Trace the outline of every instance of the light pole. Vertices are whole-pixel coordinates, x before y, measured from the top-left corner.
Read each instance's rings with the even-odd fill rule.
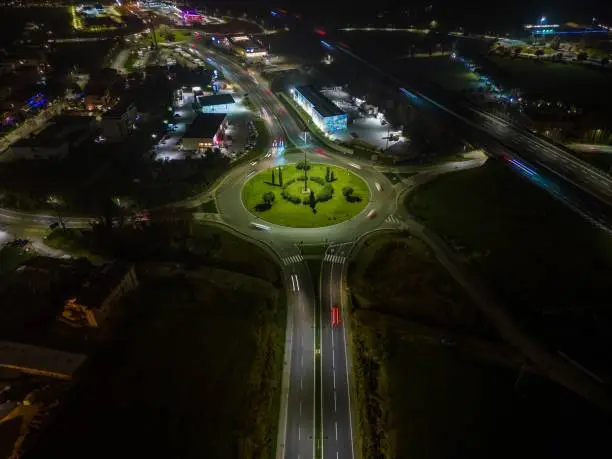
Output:
[[[304,190],[305,192],[308,190],[307,185],[307,179],[308,181],[307,172],[307,165],[306,154],[306,150],[304,150],[304,184],[305,182]]]

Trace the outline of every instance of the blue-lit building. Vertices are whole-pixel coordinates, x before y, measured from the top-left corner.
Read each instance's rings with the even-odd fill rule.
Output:
[[[340,131],[347,128],[348,120],[347,114],[334,104],[326,97],[314,89],[310,86],[300,86],[291,91],[294,99],[309,115],[317,126],[323,131],[330,134]]]

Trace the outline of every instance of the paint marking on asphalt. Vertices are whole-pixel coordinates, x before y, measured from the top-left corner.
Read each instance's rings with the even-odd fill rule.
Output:
[[[332,350],[334,347],[334,335],[333,328],[331,334]]]
[[[337,402],[336,393],[334,390],[334,411],[337,411]]]
[[[301,440],[301,428],[302,427],[298,426],[298,440]]]
[[[339,459],[339,453],[337,450],[336,455],[336,459]],[[299,455],[298,454],[298,459],[299,459]]]
[[[335,390],[336,386],[336,382],[335,370],[335,368],[333,372],[332,371],[333,377],[333,387]]]
[[[333,348],[332,351],[332,368],[335,369],[335,352]]]
[[[300,389],[303,389],[303,380],[301,376],[300,379]]]
[[[338,428],[337,421],[334,422],[335,426],[335,436],[337,442],[338,440]]]

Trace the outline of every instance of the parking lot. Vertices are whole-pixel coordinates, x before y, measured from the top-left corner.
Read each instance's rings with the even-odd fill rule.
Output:
[[[401,131],[389,124],[382,113],[378,112],[378,108],[366,104],[365,101],[361,101],[353,97],[347,92],[341,88],[327,88],[320,92],[327,97],[346,113],[349,115],[349,121],[348,130],[334,133],[333,137],[345,142],[360,141],[365,143],[377,149],[388,150],[392,153],[401,153],[405,151],[409,145],[409,141],[401,135]]]

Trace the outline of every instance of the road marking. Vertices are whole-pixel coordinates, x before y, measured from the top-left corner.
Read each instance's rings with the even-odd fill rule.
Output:
[[[339,453],[337,450],[336,455],[336,459],[339,459]],[[298,459],[299,459],[299,455],[298,454]]]
[[[334,389],[334,411],[337,411],[337,403],[336,392]]]
[[[300,377],[300,389],[303,389],[303,380],[301,376]]]
[[[298,440],[301,440],[301,428],[302,427],[298,426]]]
[[[299,263],[305,260],[304,259],[302,256],[303,255],[293,255],[291,256],[285,257],[283,260],[283,264],[285,265],[289,265],[295,263]]]
[[[343,263],[346,259],[346,257],[333,254],[329,253],[327,253],[324,258],[324,261],[332,263],[339,263],[339,264]]]
[[[336,370],[335,369],[335,353],[333,349],[332,350],[332,369]]]
[[[335,390],[336,386],[336,382],[335,370],[335,368],[332,373],[333,375],[333,387]]]
[[[338,440],[338,428],[337,421],[334,422],[335,426],[335,436],[337,442]]]
[[[389,215],[385,220],[385,222],[395,224],[399,224],[401,223],[401,219],[393,215]]]

